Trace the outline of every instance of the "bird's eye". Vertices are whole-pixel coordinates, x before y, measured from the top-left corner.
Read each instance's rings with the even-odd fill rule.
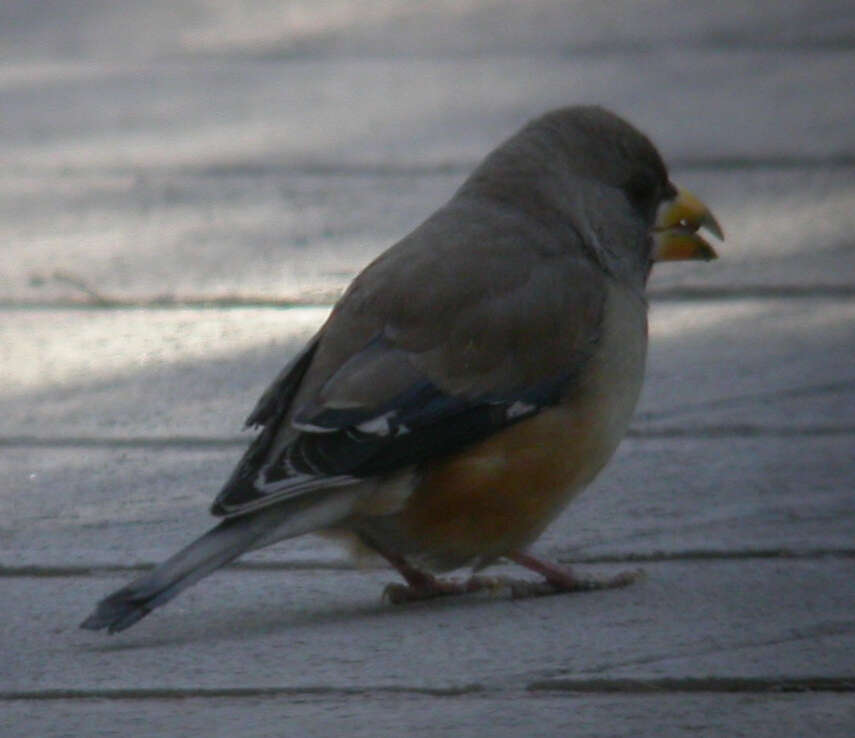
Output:
[[[659,194],[659,187],[657,179],[650,173],[646,171],[638,171],[633,174],[622,188],[633,207],[646,217],[654,210],[658,202]]]
[[[678,191],[675,185],[669,180],[666,184],[666,187],[662,197],[663,200],[668,200],[673,199],[678,195]]]

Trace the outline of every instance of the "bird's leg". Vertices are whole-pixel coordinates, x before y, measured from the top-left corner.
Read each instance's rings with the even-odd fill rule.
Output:
[[[522,551],[512,551],[506,556],[511,560],[543,576],[546,581],[538,582],[515,581],[510,584],[513,597],[533,596],[561,592],[586,591],[615,588],[629,585],[643,576],[643,571],[639,570],[622,572],[614,576],[605,578],[579,577],[571,569],[536,557]]]
[[[407,584],[389,584],[384,590],[383,597],[393,604],[397,604],[446,596],[469,593],[488,589],[492,590],[501,585],[500,580],[491,577],[473,576],[466,580],[442,579],[414,567],[399,555],[379,549],[373,546],[406,580]]]
[[[609,578],[579,577],[569,568],[536,557],[522,551],[513,551],[507,554],[507,558],[543,576],[544,580],[536,581],[478,575],[474,575],[467,580],[442,579],[411,565],[404,557],[380,547],[372,540],[369,544],[405,578],[406,584],[389,584],[384,590],[383,597],[393,604],[397,604],[488,590],[492,592],[509,591],[512,598],[521,598],[554,594],[564,592],[601,590],[626,586],[643,577],[643,571],[639,570],[623,572]]]
[[[507,556],[510,560],[540,574],[544,579],[539,581],[478,575],[474,575],[467,580],[441,579],[429,573],[415,568],[399,555],[380,550],[381,555],[406,579],[407,584],[389,584],[384,591],[384,598],[395,604],[488,590],[495,593],[500,591],[509,592],[514,599],[568,592],[590,591],[623,587],[636,581],[644,575],[642,570],[626,571],[610,577],[580,577],[569,568],[536,557],[521,551],[512,551]]]

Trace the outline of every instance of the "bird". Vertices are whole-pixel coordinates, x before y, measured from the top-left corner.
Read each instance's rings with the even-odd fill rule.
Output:
[[[528,588],[516,581],[517,595],[619,586],[634,580],[632,573],[597,582],[527,550],[547,526],[608,462],[628,428],[644,378],[648,334],[646,284],[655,262],[714,259],[718,255],[700,230],[725,238],[715,216],[698,197],[672,183],[662,157],[648,137],[617,114],[597,105],[572,105],[537,116],[486,156],[443,206],[367,266],[351,283],[317,332],[275,378],[245,421],[259,431],[210,507],[221,522],[169,559],[102,600],[80,627],[114,633],[126,629],[188,587],[245,553],[291,537],[318,532],[343,537],[385,559],[405,580],[385,591],[397,603],[475,591],[494,586],[497,580],[479,573],[488,565],[507,559],[540,575]],[[438,576],[458,568],[472,572],[466,580]]]

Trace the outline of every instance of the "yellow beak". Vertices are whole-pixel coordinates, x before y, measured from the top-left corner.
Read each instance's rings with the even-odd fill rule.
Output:
[[[723,231],[715,218],[705,204],[693,194],[682,188],[677,188],[677,194],[674,199],[663,202],[659,208],[653,230],[653,248],[652,257],[654,261],[699,260],[711,260],[717,258],[716,250],[696,232],[703,227],[720,240],[724,239]]]

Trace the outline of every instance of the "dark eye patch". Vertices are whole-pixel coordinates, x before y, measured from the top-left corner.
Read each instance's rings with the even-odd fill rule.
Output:
[[[659,178],[652,172],[646,169],[640,169],[635,171],[625,183],[622,188],[633,207],[646,218],[652,213],[659,201],[661,189]]]

